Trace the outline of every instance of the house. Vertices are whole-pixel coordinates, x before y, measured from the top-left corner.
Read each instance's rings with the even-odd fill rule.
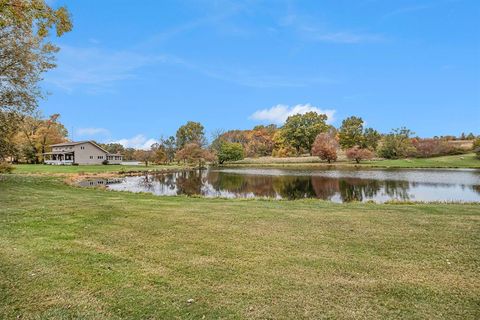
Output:
[[[120,154],[112,154],[92,141],[79,141],[77,142],[69,142],[51,145],[52,151],[43,154],[46,164],[64,165],[79,164],[103,164],[105,160],[110,164],[120,164],[124,157]]]

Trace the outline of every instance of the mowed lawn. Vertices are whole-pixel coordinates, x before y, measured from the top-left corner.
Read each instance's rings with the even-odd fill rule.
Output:
[[[317,319],[322,318],[345,319],[480,319],[480,206],[476,204],[418,204],[414,205],[336,204],[314,200],[290,201],[238,200],[153,196],[74,187],[63,184],[58,178],[21,175],[0,176],[0,319],[219,319]]]
[[[54,165],[32,164],[19,164],[14,166],[14,172],[22,174],[67,174],[90,173],[112,173],[136,171],[159,170],[182,168],[178,165],[150,165],[146,166],[142,165],[80,165],[76,166],[68,165]]]
[[[347,161],[343,155],[337,162],[328,163],[324,161],[320,161],[317,157],[301,157],[279,158],[269,157],[249,158],[231,163],[228,165],[239,166],[262,166],[285,167],[313,167],[318,166],[341,167],[369,167],[392,168],[480,168],[480,159],[473,153],[466,154],[426,158],[392,159],[383,159],[363,161],[359,164],[353,161]]]

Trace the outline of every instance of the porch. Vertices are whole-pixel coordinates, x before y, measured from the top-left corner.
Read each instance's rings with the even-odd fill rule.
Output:
[[[44,162],[45,164],[54,165],[70,165],[74,163],[74,152],[48,152],[43,154],[44,156]]]

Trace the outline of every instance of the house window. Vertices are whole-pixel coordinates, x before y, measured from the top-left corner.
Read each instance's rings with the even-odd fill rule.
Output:
[[[103,159],[103,156],[98,156],[98,159]]]
[[[81,146],[80,149],[84,150],[85,147],[83,146]]]
[[[90,155],[90,159],[93,159],[95,157],[91,156]]]

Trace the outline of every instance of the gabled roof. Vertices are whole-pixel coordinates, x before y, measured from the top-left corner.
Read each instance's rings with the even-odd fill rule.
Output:
[[[89,143],[100,149],[104,152],[108,154],[109,152],[94,142],[92,141],[79,141],[75,142],[68,142],[56,144],[51,145],[51,147],[57,147],[68,146],[72,146],[87,143]]]
[[[67,146],[71,146],[85,143],[88,142],[92,142],[90,141],[79,141],[75,142],[71,141],[73,142],[67,142],[56,144],[52,144],[51,147]]]

